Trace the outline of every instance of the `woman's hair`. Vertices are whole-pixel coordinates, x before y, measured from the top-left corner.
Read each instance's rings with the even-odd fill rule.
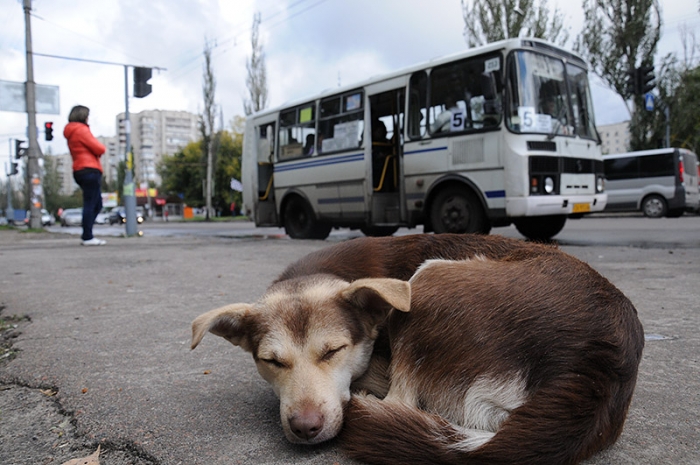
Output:
[[[67,121],[71,122],[75,122],[86,123],[89,115],[89,108],[81,105],[77,105],[72,108]]]

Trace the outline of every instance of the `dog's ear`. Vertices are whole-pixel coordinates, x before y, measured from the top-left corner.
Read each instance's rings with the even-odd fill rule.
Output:
[[[406,313],[410,310],[411,292],[410,284],[408,282],[395,279],[385,278],[367,278],[357,280],[351,283],[348,288],[341,292],[341,297],[357,306],[361,308],[371,308],[388,311],[393,308]]]
[[[208,330],[213,334],[224,338],[233,344],[240,346],[245,350],[250,350],[244,340],[247,330],[246,320],[254,306],[240,302],[239,304],[233,304],[206,312],[195,319],[192,324],[192,336],[191,349],[196,348]]]

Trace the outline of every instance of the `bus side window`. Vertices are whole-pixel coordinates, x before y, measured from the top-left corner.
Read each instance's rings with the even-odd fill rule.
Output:
[[[426,134],[426,117],[427,111],[426,107],[427,81],[427,76],[425,72],[421,71],[412,75],[410,81],[410,93],[408,119],[408,135],[410,139],[414,140],[423,138]]]
[[[364,94],[359,90],[322,99],[320,105],[319,130],[316,145],[320,153],[327,153],[355,149],[362,146],[362,136],[364,132],[364,111],[363,100]]]
[[[316,114],[315,101],[281,113],[280,114],[279,145],[278,160],[284,160],[298,158],[304,156],[311,156],[315,154],[311,147],[304,145],[314,139],[316,134],[315,123],[315,112]]]

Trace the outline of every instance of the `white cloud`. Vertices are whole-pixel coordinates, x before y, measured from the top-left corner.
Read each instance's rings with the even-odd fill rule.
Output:
[[[38,53],[137,65],[165,67],[166,71],[154,71],[151,81],[154,93],[143,99],[129,98],[130,110],[165,109],[199,112],[202,105],[202,65],[205,38],[214,41],[213,66],[217,81],[217,100],[221,104],[226,125],[234,116],[243,114],[242,100],[246,98],[246,59],[250,52],[250,29],[254,12],[262,12],[261,35],[266,56],[270,104],[275,105],[305,97],[338,85],[339,78],[344,86],[370,77],[465,49],[463,22],[459,0],[273,0],[202,0],[182,2],[163,0],[77,0],[65,1],[33,0],[32,28],[34,51]],[[38,115],[37,124],[53,120],[56,126],[54,142],[46,143],[40,136],[40,144],[54,153],[67,151],[61,132],[71,107],[78,103],[90,106],[93,132],[100,135],[114,135],[116,131],[115,117],[125,108],[124,67],[34,56],[34,71],[36,83],[60,86],[60,115]],[[23,9],[20,1],[3,0],[0,4],[0,80],[22,82],[26,79]],[[662,0],[666,26],[662,51],[681,50],[678,28],[687,21],[692,25],[698,26],[697,4],[692,0]],[[9,138],[25,138],[27,115],[0,111],[0,160],[8,156]],[[596,112],[599,122],[616,122],[628,117],[621,100],[598,86],[594,86]],[[572,38],[578,34],[582,23],[581,3],[558,1],[549,3],[560,7],[571,27]]]

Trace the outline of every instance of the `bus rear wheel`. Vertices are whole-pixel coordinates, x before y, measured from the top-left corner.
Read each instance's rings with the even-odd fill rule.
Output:
[[[284,210],[284,224],[285,232],[293,239],[323,239],[327,238],[331,230],[331,226],[318,223],[313,211],[306,201],[299,197],[292,197],[286,204]]]
[[[475,233],[488,234],[490,230],[490,224],[479,201],[473,193],[463,188],[453,186],[445,189],[438,193],[433,202],[430,213],[431,225],[435,233]]]
[[[515,227],[522,235],[531,240],[536,241],[548,241],[562,230],[568,218],[564,215],[551,215],[549,216],[541,216],[521,218],[514,220]]]

